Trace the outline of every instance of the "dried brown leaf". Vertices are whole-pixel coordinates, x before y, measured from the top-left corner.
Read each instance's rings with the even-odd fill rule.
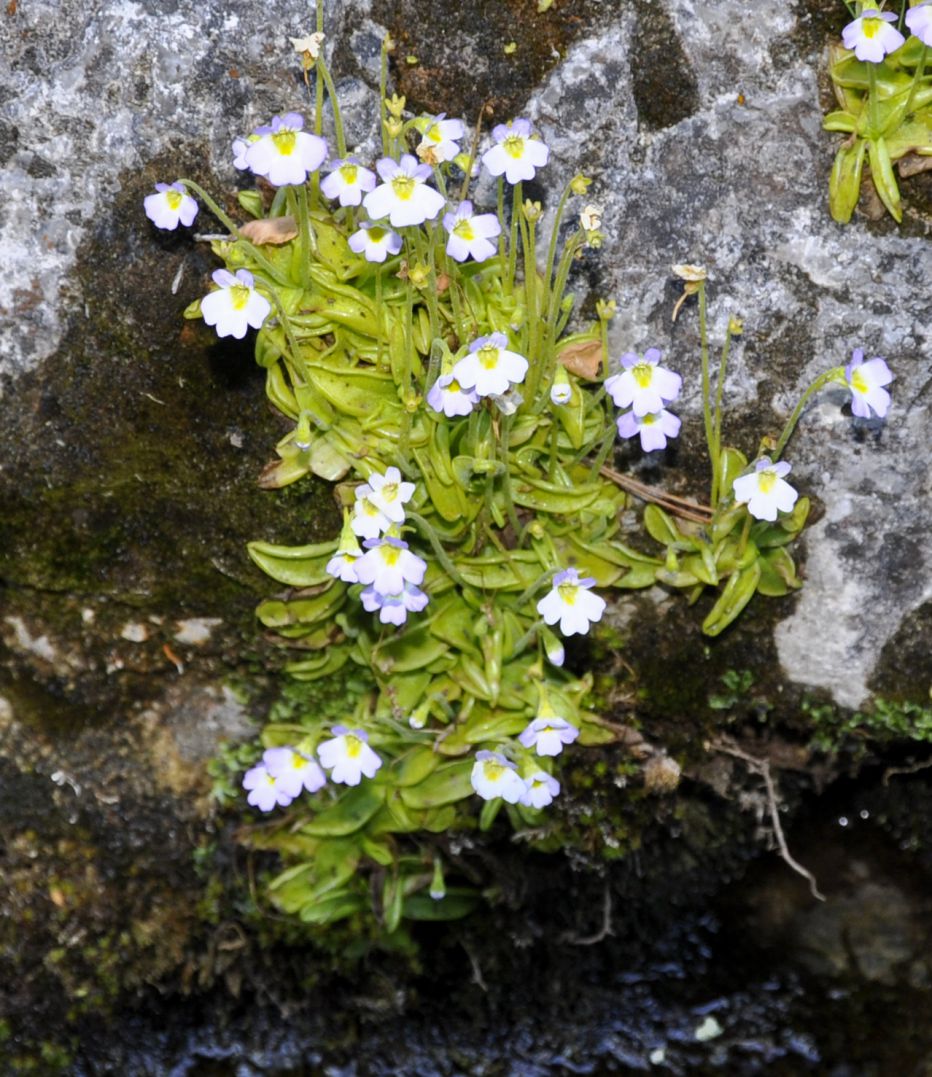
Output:
[[[589,380],[597,378],[601,369],[603,356],[601,342],[597,340],[590,340],[571,344],[562,349],[558,355],[558,359],[568,371],[579,377]]]
[[[241,226],[239,230],[244,237],[258,245],[283,245],[296,237],[298,233],[296,222],[292,216],[285,217],[253,220]]]
[[[914,175],[927,170],[932,170],[932,156],[926,156],[914,153],[909,153],[900,159],[897,163],[899,174],[904,177]]]

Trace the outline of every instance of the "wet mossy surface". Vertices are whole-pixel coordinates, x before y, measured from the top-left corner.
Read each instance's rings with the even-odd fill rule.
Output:
[[[665,9],[646,0],[638,0],[635,6],[637,17],[631,49],[632,90],[638,110],[639,126],[648,131],[659,130],[673,125],[693,114],[699,106],[698,89],[696,79],[671,19]]]

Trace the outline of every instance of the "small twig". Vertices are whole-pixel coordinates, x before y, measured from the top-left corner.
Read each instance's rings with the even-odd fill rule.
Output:
[[[739,759],[745,763],[750,771],[761,776],[765,784],[770,818],[781,857],[790,868],[807,880],[813,897],[820,901],[826,901],[825,896],[819,891],[817,881],[811,872],[796,861],[790,853],[779,817],[776,790],[770,770],[770,765],[768,760],[752,756],[719,737],[709,745],[712,749]]]
[[[560,941],[579,946],[591,946],[603,941],[606,937],[614,935],[612,924],[612,900],[610,886],[606,883],[604,890],[603,905],[603,921],[601,927],[594,934],[582,937],[572,933],[562,935]]]
[[[185,269],[185,259],[183,258],[180,263],[171,284],[171,294],[173,295],[177,294]]]
[[[604,465],[600,470],[601,474],[641,500],[658,504],[673,514],[697,523],[706,524],[711,522],[713,512],[710,507],[688,500],[647,485]]]
[[[469,946],[461,940],[461,944],[469,959],[472,968],[473,976],[473,981],[483,992],[487,993],[488,989],[482,975],[481,968],[476,957]]]
[[[913,774],[927,768],[932,767],[932,758],[906,767],[890,767],[885,770],[882,780],[882,785],[887,786],[891,777],[899,775]]]

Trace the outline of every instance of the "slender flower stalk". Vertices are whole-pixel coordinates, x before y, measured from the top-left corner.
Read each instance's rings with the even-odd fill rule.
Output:
[[[804,392],[786,423],[771,454],[771,459],[775,461],[779,460],[784,448],[792,435],[808,401],[820,390],[826,385],[834,381],[844,382],[844,367],[834,367],[816,378]]]

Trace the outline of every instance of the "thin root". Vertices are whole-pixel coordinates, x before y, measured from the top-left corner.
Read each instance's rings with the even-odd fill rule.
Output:
[[[727,754],[744,762],[750,771],[761,776],[765,786],[769,813],[780,856],[789,867],[808,881],[811,893],[816,900],[825,901],[825,896],[819,891],[817,882],[813,874],[794,859],[789,850],[779,816],[775,785],[771,774],[769,761],[752,756],[732,744],[720,738],[711,743],[710,747],[714,750]]]

